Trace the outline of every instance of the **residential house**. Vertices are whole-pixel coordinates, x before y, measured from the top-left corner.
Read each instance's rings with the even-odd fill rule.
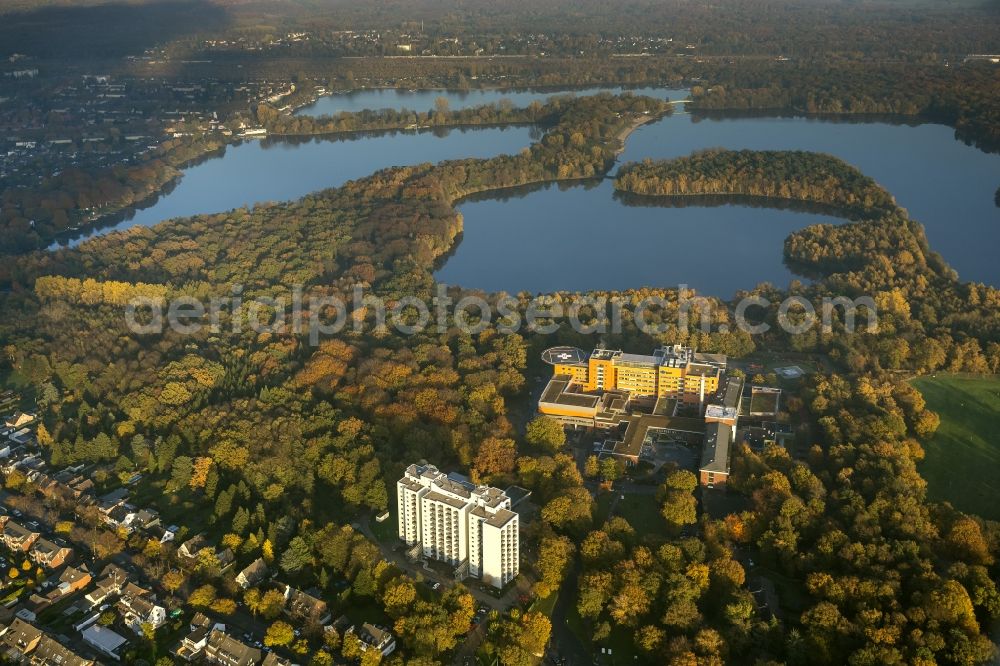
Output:
[[[267,654],[260,666],[292,666],[293,663],[289,659],[279,656],[273,651]]]
[[[189,662],[199,658],[207,645],[210,632],[217,627],[224,629],[224,625],[218,624],[213,626],[212,620],[200,612],[193,617],[189,626],[190,631],[172,651],[175,656],[185,661]]]
[[[164,527],[158,523],[156,525],[152,525],[147,528],[146,531],[150,536],[152,538],[158,539],[161,544],[174,541],[179,528],[174,525]]]
[[[33,625],[17,617],[0,634],[0,653],[9,662],[30,664],[34,666],[93,666],[95,662],[77,655]]]
[[[236,581],[244,590],[255,586],[265,580],[269,572],[268,568],[262,557],[258,558],[240,572],[236,577]]]
[[[35,666],[95,666],[96,661],[82,657],[73,652],[48,635],[43,635],[36,649],[30,656],[30,665]]]
[[[113,564],[109,564],[103,569],[94,589],[84,597],[90,604],[92,608],[104,603],[108,598],[120,592],[129,581],[129,574],[118,566]]]
[[[103,521],[113,529],[124,528],[129,532],[133,531],[128,528],[128,523],[135,518],[134,508],[127,504],[121,504],[102,514]]]
[[[69,470],[64,470],[51,478],[56,484],[47,486],[41,490],[49,497],[59,491],[74,499],[79,499],[85,494],[89,496],[93,494],[94,485],[93,481],[89,478],[74,474]]]
[[[34,443],[35,437],[34,433],[30,428],[26,427],[20,429],[8,436],[8,440],[15,445],[25,446]]]
[[[219,567],[224,570],[231,566],[235,560],[235,555],[231,548],[227,548],[221,551],[215,551],[215,554]]]
[[[0,392],[0,413],[5,413],[16,408],[16,407],[20,402],[20,396],[13,391],[9,390]]]
[[[88,478],[76,477],[67,486],[71,491],[74,496],[79,497],[83,495],[93,495],[95,485],[92,479]]]
[[[128,583],[121,591],[119,600],[117,605],[125,623],[137,634],[142,634],[142,624],[150,624],[155,630],[167,622],[167,612],[165,608],[157,604],[155,595],[150,591],[142,588],[132,583]]]
[[[6,426],[16,431],[34,422],[36,418],[36,415],[22,412],[16,412],[12,415],[5,418],[5,424]]]
[[[39,474],[33,482],[35,485],[37,490],[46,497],[52,497],[59,491],[62,489],[62,485],[52,477],[46,474]]]
[[[56,589],[61,597],[75,592],[84,588],[91,583],[92,577],[89,571],[85,565],[82,564],[78,567],[68,567],[59,575],[59,582]]]
[[[45,466],[44,462],[37,454],[28,452],[24,449],[23,445],[11,447],[11,452],[9,458],[4,461],[2,468],[0,468],[4,475],[9,475],[15,470],[20,469],[26,474],[32,470]]]
[[[18,609],[15,615],[28,622],[35,622],[38,615],[54,602],[47,596],[42,596],[39,592],[34,592],[24,600],[16,606]],[[58,592],[52,592],[54,598],[58,598]]]
[[[303,621],[325,624],[329,622],[332,617],[326,602],[313,595],[286,585],[284,594],[286,602],[285,611],[291,618]]]
[[[124,505],[129,495],[129,489],[122,487],[110,492],[105,495],[98,498],[98,507],[100,511],[106,515],[110,514],[116,508]]]
[[[0,648],[7,659],[15,663],[19,662],[36,649],[43,635],[43,631],[19,618],[15,618],[3,631],[0,635]]]
[[[86,468],[82,463],[77,465],[71,466],[65,468],[53,475],[54,479],[67,488],[71,487],[75,487],[87,481],[91,482],[84,489],[93,489],[93,483],[89,478],[82,475],[82,471]]]
[[[160,521],[159,513],[154,510],[142,508],[133,513],[126,523],[126,527],[131,530],[140,529],[146,530],[159,525]]]
[[[7,548],[13,551],[17,551],[28,552],[37,539],[41,536],[39,533],[29,529],[9,519],[3,527],[2,541]]]
[[[73,552],[71,548],[57,544],[44,538],[40,538],[36,540],[29,553],[29,557],[38,565],[49,569],[54,569],[63,565],[72,556]]]
[[[260,663],[262,655],[260,650],[249,646],[230,636],[220,629],[216,628],[209,633],[207,644],[203,652],[204,662],[211,664],[219,664],[225,666],[255,666]]]
[[[348,631],[354,634],[359,640],[362,651],[366,651],[371,649],[379,651],[383,657],[392,653],[396,647],[395,639],[392,633],[387,629],[383,627],[369,623],[364,623],[360,627],[352,626]]]
[[[197,557],[201,550],[209,546],[207,540],[203,534],[197,534],[180,545],[178,552],[179,555],[186,558],[193,559]]]

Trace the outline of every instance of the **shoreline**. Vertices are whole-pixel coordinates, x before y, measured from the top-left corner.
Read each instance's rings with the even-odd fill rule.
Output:
[[[620,144],[615,153],[616,158],[624,153],[627,140],[639,127],[661,119],[668,114],[657,114],[643,115],[636,119],[628,126],[620,131],[616,137],[616,139]]]

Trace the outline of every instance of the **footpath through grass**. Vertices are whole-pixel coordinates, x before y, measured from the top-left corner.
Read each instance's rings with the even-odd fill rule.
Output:
[[[960,510],[994,520],[1000,520],[1000,503],[996,502],[1000,488],[1000,376],[981,377],[939,374],[915,379],[913,384],[923,395],[929,408],[940,416],[941,424],[936,434],[924,445],[927,457],[919,465],[919,470],[928,483],[928,496],[935,501],[949,501]]]

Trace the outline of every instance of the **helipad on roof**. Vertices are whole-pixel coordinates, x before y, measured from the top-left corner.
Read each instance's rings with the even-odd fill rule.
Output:
[[[551,365],[562,365],[585,364],[589,355],[579,348],[563,346],[546,349],[542,354],[542,360]]]

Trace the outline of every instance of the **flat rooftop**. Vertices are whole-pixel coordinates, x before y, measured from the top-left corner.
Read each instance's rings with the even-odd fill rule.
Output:
[[[693,354],[695,362],[718,366],[722,369],[725,369],[727,364],[727,356],[723,354],[696,352]]]
[[[734,408],[739,409],[743,388],[743,380],[738,377],[730,377],[727,381],[723,395],[723,406],[729,408]]]
[[[518,486],[509,486],[504,492],[511,500],[511,504],[515,507],[531,495],[531,491],[525,488]]]
[[[707,427],[702,456],[700,470],[702,471],[729,474],[729,451],[732,438],[732,428],[724,423],[709,423]]]
[[[500,509],[486,520],[484,522],[489,525],[495,527],[500,528],[517,518],[518,514],[506,509]]]
[[[436,501],[454,507],[452,508],[460,509],[466,506],[468,503],[457,498],[451,497],[435,491],[431,491],[424,496],[424,500]]]
[[[662,416],[673,416],[677,403],[678,402],[676,398],[669,398],[665,396],[662,396],[657,399],[653,409],[652,414]]]
[[[704,364],[690,363],[686,369],[687,375],[700,376],[715,376],[720,373],[720,369],[715,366]]]
[[[726,407],[722,405],[717,405],[713,404],[707,406],[705,414],[705,419],[718,419],[735,420],[738,416],[738,409],[734,407]]]
[[[600,401],[602,396],[579,393],[575,393],[569,390],[571,383],[571,378],[567,375],[556,375],[547,383],[539,402],[559,405],[590,409],[595,409]]]
[[[648,431],[652,429],[698,434],[704,434],[706,426],[703,420],[696,418],[653,415],[644,414],[630,416],[621,444],[615,448],[615,454],[631,457],[638,457],[640,453]]]
[[[618,365],[635,365],[644,367],[659,366],[661,358],[651,355],[646,355],[626,353],[621,353],[616,359]]]
[[[761,414],[772,414],[777,412],[780,400],[781,389],[776,389],[764,387],[753,387],[751,391],[750,409],[750,413],[754,415]]]

